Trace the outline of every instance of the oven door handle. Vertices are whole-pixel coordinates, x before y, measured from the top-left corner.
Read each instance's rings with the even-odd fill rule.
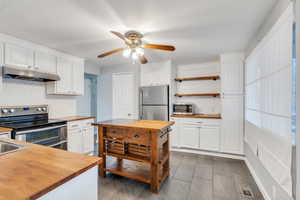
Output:
[[[61,144],[67,143],[67,140],[63,140],[59,142],[48,146],[49,147],[54,147]]]
[[[27,133],[31,133],[43,131],[52,130],[64,127],[67,127],[67,125],[58,125],[60,126],[56,126],[44,128],[29,130],[24,131],[16,132],[16,135],[22,135]]]

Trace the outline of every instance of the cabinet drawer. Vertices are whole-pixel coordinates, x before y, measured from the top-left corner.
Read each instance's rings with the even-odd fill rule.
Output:
[[[150,144],[150,133],[149,131],[141,130],[127,130],[126,133],[127,137],[126,138],[126,142],[136,144],[146,145],[146,146]]]
[[[114,138],[119,139],[124,139],[125,137],[125,133],[124,129],[114,128],[107,128],[106,133],[106,137]]]
[[[72,122],[68,122],[67,125],[68,129],[79,129],[77,128],[81,129],[81,121],[76,121]]]
[[[83,120],[82,123],[83,127],[91,127],[93,122],[95,121],[93,119],[89,119],[87,120]]]

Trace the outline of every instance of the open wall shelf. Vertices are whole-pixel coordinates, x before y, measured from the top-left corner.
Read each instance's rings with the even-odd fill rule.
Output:
[[[175,81],[182,82],[182,81],[186,81],[201,80],[216,80],[220,79],[220,76],[216,76],[218,75],[214,76],[203,76],[195,77],[179,78],[175,78]]]
[[[195,93],[193,94],[175,94],[176,97],[194,97],[192,96],[199,97],[219,97],[220,95],[220,93]]]

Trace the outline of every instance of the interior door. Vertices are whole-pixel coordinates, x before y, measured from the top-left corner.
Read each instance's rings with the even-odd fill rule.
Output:
[[[113,74],[112,79],[112,116],[113,119],[135,119],[137,118],[135,110],[136,106],[137,108],[136,102],[137,94],[138,96],[135,86],[135,77],[133,73],[119,73],[117,74]]]

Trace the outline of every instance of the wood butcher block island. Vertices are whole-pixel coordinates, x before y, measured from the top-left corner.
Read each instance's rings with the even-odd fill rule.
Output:
[[[74,199],[70,193],[76,194],[72,191],[73,187],[78,185],[75,181],[86,180],[81,178],[87,174],[89,179],[95,179],[93,180],[88,180],[87,183],[93,183],[97,181],[97,172],[92,178],[89,171],[96,169],[97,165],[101,164],[101,158],[83,155],[38,145],[7,139],[1,139],[0,141],[24,146],[24,148],[18,151],[1,155],[0,156],[0,200],[32,200],[37,199],[41,200],[58,199]],[[93,191],[93,196],[97,195],[97,191]],[[92,200],[97,198],[89,198],[91,196],[84,196]],[[92,186],[88,186],[92,189],[98,185]],[[86,184],[83,181],[81,184]],[[80,189],[83,187],[80,184]]]
[[[170,128],[175,122],[164,121],[144,120],[134,120],[119,119],[106,121],[92,124],[98,127],[99,137],[99,155],[104,160],[99,170],[100,176],[105,177],[107,172],[130,178],[150,184],[152,192],[157,193],[159,192],[160,187],[165,179],[169,176],[169,138]],[[106,160],[107,156],[112,159]]]

